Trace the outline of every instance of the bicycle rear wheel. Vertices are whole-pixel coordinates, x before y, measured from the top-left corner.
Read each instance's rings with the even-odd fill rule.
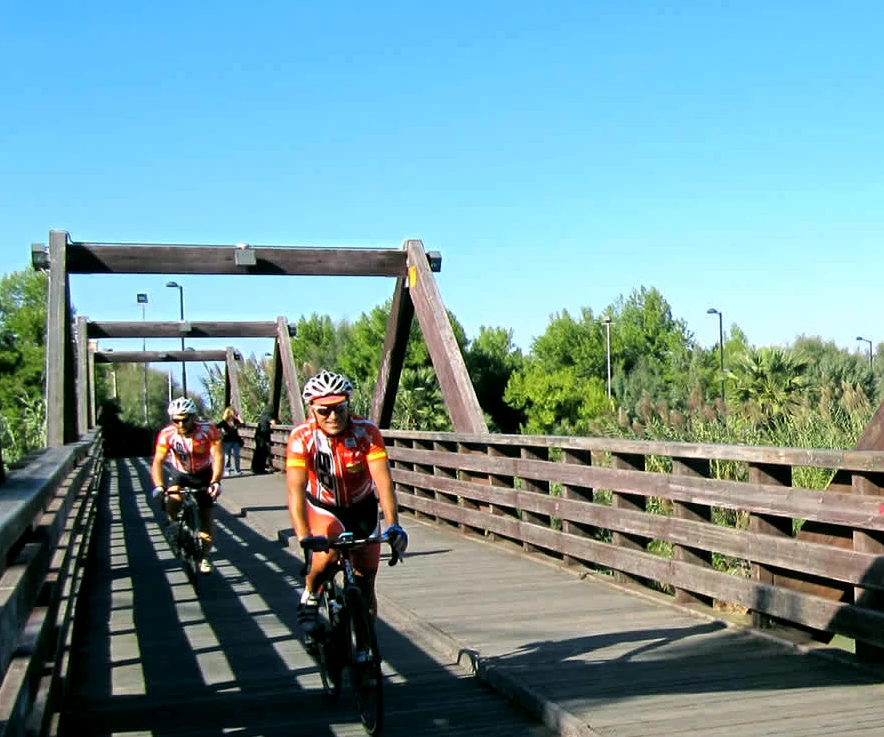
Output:
[[[381,658],[373,622],[362,594],[358,589],[351,588],[346,591],[350,658],[349,659],[356,703],[365,732],[374,737],[380,734],[383,726],[383,685],[381,667]]]

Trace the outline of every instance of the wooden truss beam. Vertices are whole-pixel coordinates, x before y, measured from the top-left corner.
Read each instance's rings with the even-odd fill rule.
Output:
[[[373,276],[400,277],[406,273],[406,257],[402,251],[387,249],[339,248],[270,247],[259,246],[242,249],[235,246],[90,243],[75,242],[68,244],[66,251],[67,274],[111,273],[116,274],[208,274],[345,276]]]
[[[153,351],[95,351],[94,358],[94,363],[149,363],[227,361],[227,350],[216,349],[217,350]],[[234,354],[238,359],[240,354]]]
[[[178,321],[158,322],[123,321],[119,322],[88,322],[87,326],[89,339],[143,338],[277,338],[277,323],[273,321],[249,322],[188,321],[182,322]]]

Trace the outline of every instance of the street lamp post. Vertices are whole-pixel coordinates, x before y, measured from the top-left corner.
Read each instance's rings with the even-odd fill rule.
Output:
[[[170,281],[166,283],[166,287],[179,289],[180,320],[182,324],[182,330],[185,317],[184,310],[184,297],[183,286],[174,281]],[[182,392],[185,397],[187,393],[187,388],[186,367],[185,362],[182,361],[181,367],[182,371]],[[182,331],[181,341],[181,350],[185,351],[185,339]]]
[[[724,410],[725,404],[725,389],[723,341],[723,315],[717,308],[709,308],[706,314],[717,314],[719,322],[719,354],[720,362],[721,384],[721,399],[722,407]]]
[[[869,364],[870,372],[872,371],[873,365],[873,345],[871,340],[860,336],[858,336],[855,340],[864,342],[868,344]]]
[[[148,365],[145,361],[143,371],[143,413],[145,425],[148,423]],[[148,293],[137,293],[137,303],[141,305],[142,311],[142,322],[144,323],[146,314],[145,310],[148,303]],[[142,351],[146,353],[146,338],[143,337]]]
[[[602,320],[606,330],[606,357],[607,379],[607,397],[610,401],[612,395],[611,386],[611,362],[610,339],[610,327],[612,323],[612,320],[610,316],[605,316]]]

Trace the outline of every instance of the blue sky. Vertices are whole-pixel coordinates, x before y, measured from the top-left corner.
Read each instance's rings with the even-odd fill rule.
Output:
[[[22,269],[29,264],[29,243],[46,241],[51,228],[65,229],[78,241],[392,247],[413,236],[444,257],[438,283],[444,300],[473,338],[481,325],[512,327],[516,343],[526,350],[556,312],[590,307],[596,312],[642,285],[657,287],[703,346],[716,344],[719,324],[706,308],[716,306],[757,345],[791,342],[799,334],[817,335],[855,350],[857,334],[880,341],[882,237],[884,230],[884,148],[880,144],[884,58],[879,49],[884,6],[876,2],[557,2],[277,2],[186,4],[158,1],[137,7],[111,2],[6,4],[0,14],[0,272]],[[392,295],[393,280],[182,276],[188,319],[264,320],[316,312],[354,320]],[[141,319],[135,293],[149,292],[148,320],[177,320],[177,291],[164,288],[168,276],[74,276],[71,295],[78,312],[98,321]],[[271,349],[268,340],[241,343],[247,354]]]

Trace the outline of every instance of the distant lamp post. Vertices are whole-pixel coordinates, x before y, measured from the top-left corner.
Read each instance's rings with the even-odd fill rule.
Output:
[[[868,344],[869,364],[870,372],[872,371],[873,363],[873,345],[871,340],[860,336],[858,336],[855,340],[864,342]]]
[[[724,367],[723,338],[723,317],[721,312],[715,308],[709,308],[706,314],[717,314],[719,322],[719,354],[720,362],[721,384],[720,395],[723,409],[725,406],[725,390]]]
[[[143,413],[145,425],[148,423],[148,365],[145,361],[143,369]],[[136,293],[137,304],[140,304],[142,309],[142,322],[145,323],[146,306],[149,302],[148,293]],[[146,353],[146,340],[143,336],[142,351]]]
[[[175,288],[179,290],[179,296],[180,316],[181,326],[183,331],[185,318],[184,307],[184,297],[183,286],[174,281],[168,281],[165,286],[169,288]],[[187,393],[187,383],[185,362],[182,361],[181,367],[182,373],[182,393],[185,397]],[[185,340],[182,332],[181,341],[181,350],[185,351]]]
[[[607,396],[610,401],[612,394],[611,385],[612,381],[611,368],[610,331],[610,328],[613,321],[610,316],[605,316],[602,320],[606,330],[606,357],[607,379]]]

